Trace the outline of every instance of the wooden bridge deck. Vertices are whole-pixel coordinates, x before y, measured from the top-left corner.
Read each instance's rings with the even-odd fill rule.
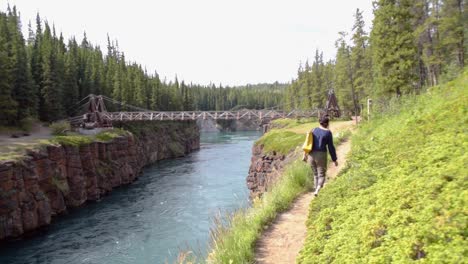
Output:
[[[308,111],[297,110],[287,111],[275,110],[271,109],[255,110],[244,109],[236,111],[152,111],[136,107],[122,103],[102,95],[97,96],[93,95],[89,95],[80,101],[80,103],[89,98],[89,102],[84,104],[83,106],[75,107],[75,109],[79,109],[84,106],[87,109],[86,114],[73,117],[68,119],[72,126],[77,127],[107,127],[112,126],[112,121],[121,121],[125,122],[132,121],[173,121],[196,120],[200,119],[205,120],[247,120],[251,119],[260,120],[261,123],[266,123],[272,120],[282,118],[304,118],[315,117],[323,113],[327,113],[331,110],[337,110],[327,104],[327,109],[312,109]],[[126,109],[134,109],[137,111],[108,112],[103,101],[106,101],[117,104]]]
[[[318,110],[310,111],[300,111],[296,110],[289,112],[270,110],[242,110],[240,111],[186,111],[170,112],[166,111],[162,112],[101,112],[100,114],[102,118],[112,121],[166,121],[168,120],[172,121],[195,120],[199,119],[226,120],[257,119],[262,120],[268,120],[282,118],[291,118],[312,117],[317,116]]]

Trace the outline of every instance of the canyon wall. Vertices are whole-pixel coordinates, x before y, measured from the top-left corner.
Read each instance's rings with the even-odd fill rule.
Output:
[[[221,132],[244,131],[258,131],[262,129],[260,120],[253,119],[229,120],[221,120],[223,119],[217,120],[208,119],[206,120],[201,119],[197,120],[197,124],[202,132]]]
[[[251,163],[246,181],[247,181],[247,186],[250,192],[250,197],[253,198],[261,196],[265,192],[271,189],[271,188],[276,181],[280,177],[284,167],[290,162],[297,156],[294,152],[289,153],[288,155],[280,154],[274,151],[270,153],[265,153],[262,145],[254,145],[252,149],[252,154]]]
[[[133,133],[123,136],[117,137],[106,142],[96,142],[80,145],[48,145],[36,150],[29,151],[21,160],[0,162],[0,240],[17,237],[23,234],[50,224],[53,217],[65,212],[70,208],[78,207],[89,201],[95,201],[119,186],[131,183],[137,178],[144,166],[163,159],[179,157],[199,148],[199,130],[194,122],[165,122],[156,124],[137,124],[123,125]]]

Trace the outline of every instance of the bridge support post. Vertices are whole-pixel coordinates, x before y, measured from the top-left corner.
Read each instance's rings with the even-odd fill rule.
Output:
[[[112,127],[112,123],[110,119],[103,116],[102,113],[107,112],[102,95],[94,96],[96,95],[90,95],[89,105],[86,113],[83,117],[83,121],[81,125],[84,128],[92,129],[102,127]]]

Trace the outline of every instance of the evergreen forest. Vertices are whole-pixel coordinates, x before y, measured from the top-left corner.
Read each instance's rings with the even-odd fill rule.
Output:
[[[327,91],[333,89],[337,96],[339,104],[345,115],[359,114],[366,104],[368,98],[372,98],[375,104],[379,106],[385,105],[389,98],[403,96],[409,94],[418,94],[426,88],[451,80],[460,74],[466,63],[468,24],[467,6],[465,0],[373,0],[374,18],[370,32],[366,32],[366,26],[363,19],[363,12],[358,9],[354,12],[355,21],[350,32],[339,32],[339,37],[336,42],[336,59],[324,61],[323,54],[318,49],[312,62],[307,61],[299,67],[296,78],[288,88],[286,105],[290,108],[308,109],[325,106]]]
[[[142,65],[127,60],[123,51],[119,50],[118,42],[109,38],[105,51],[90,42],[85,33],[80,42],[74,37],[67,40],[37,14],[35,25],[28,24],[28,36],[23,36],[21,19],[17,7],[8,7],[6,12],[0,12],[0,117],[0,126],[15,126],[23,119],[33,117],[43,121],[56,121],[76,114],[74,107],[88,94],[102,94],[128,105],[132,105],[152,110],[170,111],[181,110],[224,110],[244,108],[261,109],[277,106],[288,109],[309,109],[325,107],[328,90],[334,90],[345,116],[360,114],[368,98],[373,98],[375,105],[385,105],[389,98],[419,93],[424,89],[452,79],[462,71],[466,62],[468,19],[465,0],[374,0],[374,18],[370,32],[366,32],[362,11],[358,9],[354,12],[355,21],[350,33],[340,32],[336,44],[336,58],[325,61],[321,50],[316,50],[313,60],[299,65],[296,78],[289,85],[280,83],[248,85],[240,87],[224,87],[220,84],[200,85],[178,80],[161,79],[157,72],[148,72]],[[125,105],[114,109],[110,105],[110,110],[125,110]]]
[[[93,45],[87,38],[85,33],[80,42],[74,37],[66,41],[61,33],[57,33],[54,27],[37,15],[35,25],[28,24],[28,35],[26,40],[22,32],[22,25],[18,10],[14,7],[8,7],[6,12],[0,12],[0,126],[15,126],[20,124],[21,120],[31,117],[47,122],[59,120],[76,114],[80,100],[91,94],[101,94],[123,103],[122,105],[110,105],[108,110],[125,110],[126,104],[152,110],[167,111],[202,110],[226,110],[243,108],[262,109],[280,105],[287,85],[276,82],[272,84],[263,83],[236,87],[223,86],[222,84],[200,85],[178,80],[177,75],[173,80],[161,79],[157,72],[150,73],[142,65],[126,60],[124,52],[119,50],[118,43],[109,38],[105,53],[99,46]]]

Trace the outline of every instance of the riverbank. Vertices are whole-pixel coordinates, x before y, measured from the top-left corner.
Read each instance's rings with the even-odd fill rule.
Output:
[[[199,148],[199,133],[195,122],[165,122],[154,124],[133,123],[129,125],[121,124],[127,131],[117,130],[105,132],[94,137],[78,136],[62,136],[43,142],[38,146],[28,150],[24,156],[0,160],[0,240],[18,237],[50,224],[53,218],[65,212],[69,209],[81,206],[89,201],[96,201],[117,187],[133,182],[138,176],[144,166],[160,160],[179,157]]]
[[[467,233],[468,215],[467,211],[468,197],[467,193],[468,135],[466,129],[468,122],[467,114],[468,70],[455,80],[440,86],[429,88],[427,92],[420,95],[406,95],[389,105],[380,113],[375,113],[372,120],[362,126],[353,138],[352,156],[349,161],[350,166],[335,181],[331,182],[311,204],[307,224],[307,237],[302,250],[297,260],[298,263],[345,263],[352,259],[354,263],[409,263],[417,261],[424,263],[464,263],[468,252]]]
[[[261,237],[256,244],[255,255],[255,263],[262,264],[291,263],[295,263],[298,253],[302,249],[306,234],[306,222],[310,205],[314,197],[313,192],[307,192],[302,194],[296,199],[288,210],[278,215],[275,219],[273,223],[269,225],[268,229],[264,231]],[[338,159],[339,157],[339,165],[337,166],[330,162],[327,171],[327,179],[326,186],[330,180],[335,178],[346,165],[347,156],[351,148],[351,140],[346,140],[336,148]]]
[[[280,127],[272,130],[257,141],[253,149],[252,168],[256,168],[254,174],[249,174],[248,183],[256,182],[256,187],[262,186],[256,189],[255,196],[260,197],[253,200],[252,207],[237,212],[231,215],[226,219],[220,219],[212,232],[211,252],[208,258],[208,263],[249,263],[254,261],[254,252],[255,244],[269,224],[273,221],[278,213],[288,209],[291,204],[299,195],[312,187],[312,182],[310,176],[310,168],[304,163],[298,160],[301,153],[299,146],[303,141],[305,133],[315,126],[315,122],[288,120],[279,120],[274,122]],[[335,141],[337,145],[350,135],[343,131],[350,128],[342,123],[351,123],[352,122],[335,122],[331,128],[335,134]],[[281,160],[285,161],[280,170],[271,167],[272,160]],[[334,130],[335,127],[343,128],[343,130]],[[276,177],[274,180],[269,180],[270,177]],[[273,156],[280,159],[272,159]],[[273,175],[281,175],[280,178]],[[262,189],[267,192],[260,191]]]

